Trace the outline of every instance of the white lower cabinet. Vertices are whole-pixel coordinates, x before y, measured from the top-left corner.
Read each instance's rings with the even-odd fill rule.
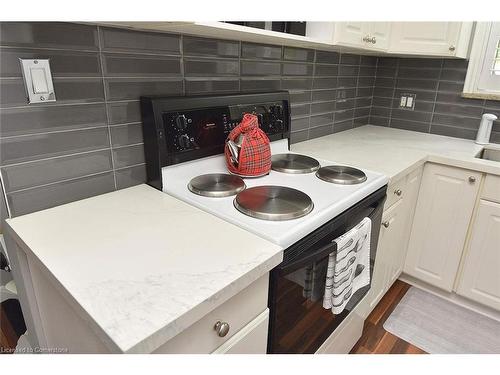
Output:
[[[269,324],[269,311],[267,308],[265,311],[242,329],[230,339],[214,351],[213,354],[266,354],[267,350],[267,340]]]
[[[267,307],[269,276],[268,274],[259,279],[190,326],[157,349],[154,353],[165,354],[185,353],[190,354],[202,354],[216,352],[224,352],[241,353],[245,350],[250,350],[250,353],[265,351],[267,346],[267,331],[268,311]],[[216,322],[227,325],[228,330],[224,333],[215,330]],[[265,332],[261,329],[266,326]]]
[[[404,266],[409,236],[422,174],[422,168],[418,168],[406,176],[389,185],[387,192],[386,208],[383,214],[377,251],[376,259],[373,272],[370,290],[365,298],[361,303],[360,310],[362,315],[366,318],[394,282],[401,274]]]
[[[458,294],[490,307],[500,310],[500,204],[484,200],[480,200],[474,224],[472,230],[469,245],[464,258],[464,262],[463,271],[460,278],[457,290]],[[500,195],[500,191],[496,193]]]
[[[451,293],[453,287],[461,257],[468,229],[479,188],[482,175],[479,172],[430,163],[425,165],[424,171],[413,223],[404,271],[414,277]]]

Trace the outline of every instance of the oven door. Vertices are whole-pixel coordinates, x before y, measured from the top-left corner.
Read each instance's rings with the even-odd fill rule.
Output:
[[[284,254],[284,260],[281,264],[271,271],[269,303],[270,311],[270,325],[268,347],[268,353],[314,353],[332,333],[368,292],[370,285],[358,290],[351,298],[341,314],[334,315],[331,310],[323,308],[323,299],[329,254],[336,251],[336,244],[333,240],[343,234],[359,223],[365,217],[369,217],[372,221],[372,231],[370,241],[370,275],[372,275],[376,252],[386,188],[384,187],[326,224],[286,250]]]

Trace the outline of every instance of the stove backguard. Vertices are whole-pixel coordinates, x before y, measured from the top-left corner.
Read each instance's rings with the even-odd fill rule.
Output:
[[[244,113],[255,113],[258,117],[260,126],[272,141],[282,139],[289,139],[290,131],[290,116],[289,95],[286,90],[277,92],[207,96],[163,97],[141,97],[141,106],[147,176],[147,183],[162,190],[161,173],[161,168],[166,166],[223,153],[226,138],[231,130],[239,123]]]

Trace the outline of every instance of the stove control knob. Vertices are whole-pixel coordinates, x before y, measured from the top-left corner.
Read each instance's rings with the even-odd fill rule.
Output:
[[[176,118],[176,123],[178,130],[183,131],[187,128],[187,124],[188,122],[185,116],[186,115],[178,115]]]
[[[280,117],[282,116],[282,111],[283,109],[281,105],[276,105],[274,108],[274,112],[275,116]]]
[[[187,134],[183,134],[178,137],[178,145],[179,145],[181,149],[186,149],[190,148],[191,144],[191,142],[189,137]]]
[[[276,119],[275,125],[278,131],[283,131],[284,129],[284,124],[282,120],[278,119],[277,121]]]

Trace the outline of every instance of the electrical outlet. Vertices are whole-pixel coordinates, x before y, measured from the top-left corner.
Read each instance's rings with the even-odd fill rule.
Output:
[[[401,96],[399,104],[399,108],[402,109],[410,110],[414,110],[416,97],[416,94],[404,93]]]

